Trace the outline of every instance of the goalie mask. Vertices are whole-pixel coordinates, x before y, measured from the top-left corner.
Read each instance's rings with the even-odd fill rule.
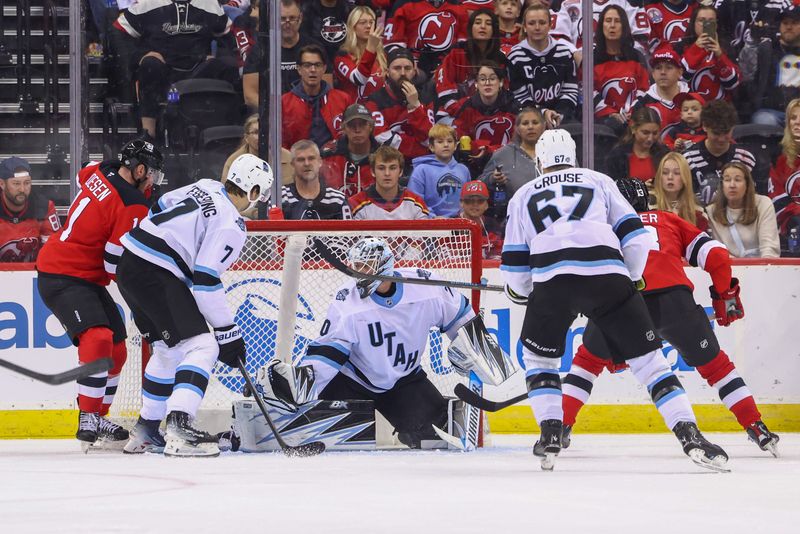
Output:
[[[359,241],[348,251],[347,258],[352,268],[357,271],[368,274],[375,274],[387,276],[392,276],[394,267],[394,256],[390,248],[382,239],[374,238],[364,238]],[[366,298],[375,291],[380,284],[380,280],[361,279],[356,284],[360,297]]]
[[[542,174],[545,169],[558,165],[576,166],[577,162],[576,151],[576,145],[569,132],[563,129],[553,129],[544,131],[536,144],[535,150],[537,167]]]

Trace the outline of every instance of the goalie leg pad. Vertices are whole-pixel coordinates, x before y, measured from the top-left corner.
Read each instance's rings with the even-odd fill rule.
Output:
[[[498,385],[505,381],[515,371],[515,367],[510,357],[501,349],[492,336],[488,333],[481,317],[477,315],[459,328],[454,339],[448,349],[448,358],[455,369],[465,377],[471,369],[484,383]]]

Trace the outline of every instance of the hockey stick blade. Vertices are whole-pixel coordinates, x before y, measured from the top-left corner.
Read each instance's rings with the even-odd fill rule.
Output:
[[[480,396],[472,391],[463,384],[459,383],[454,387],[454,392],[458,398],[470,405],[487,412],[495,412],[524,400],[528,397],[526,393],[517,396],[504,401],[499,401],[495,402]]]
[[[246,369],[243,361],[239,359],[238,366],[240,371],[247,385],[258,405],[265,419],[281,449],[284,454],[289,457],[306,457],[318,455],[325,451],[325,444],[319,441],[312,442],[297,446],[289,446],[283,439],[274,423],[270,417],[263,401],[255,388],[249,373]]]
[[[50,374],[39,373],[0,358],[0,366],[38,381],[51,385],[58,385],[88,377],[88,376],[110,370],[113,366],[113,360],[110,358],[103,358],[76,367],[62,373]]]
[[[423,278],[411,278],[363,273],[356,271],[348,266],[343,262],[318,238],[313,239],[315,248],[326,261],[339,271],[353,278],[416,284],[423,285],[456,288],[456,289],[477,290],[503,292],[504,288],[502,286],[442,280],[434,280]]]

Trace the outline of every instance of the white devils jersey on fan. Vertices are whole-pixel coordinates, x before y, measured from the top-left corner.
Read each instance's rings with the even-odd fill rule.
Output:
[[[518,189],[509,203],[506,231],[502,254],[501,270],[508,285],[519,295],[530,295],[533,283],[546,281],[559,274],[598,275],[616,273],[630,276],[634,281],[641,278],[649,250],[655,247],[655,242],[631,206],[608,176],[588,169],[569,168],[539,176]]]
[[[554,38],[564,38],[580,48],[582,41],[582,0],[564,0],[556,16],[554,25],[551,34]],[[632,35],[637,36],[649,36],[651,30],[646,11],[641,7],[635,7],[626,0],[593,0],[593,16],[595,23],[595,32],[602,29],[597,23],[601,12],[609,5],[616,5],[621,7],[627,15]]]
[[[169,271],[193,289],[195,299],[201,312],[212,327],[223,327],[234,323],[234,318],[226,303],[224,289],[220,277],[238,258],[245,241],[245,223],[219,181],[204,179],[195,183],[170,192],[161,197],[138,227],[123,236],[121,242],[126,249],[143,259]]]
[[[306,353],[298,365],[312,365],[315,373],[314,396],[318,395],[339,371],[376,394],[389,390],[402,378],[420,372],[420,360],[427,347],[430,330],[435,327],[452,339],[460,327],[475,315],[466,297],[450,288],[401,283],[395,283],[396,291],[391,297],[385,298],[374,293],[363,299],[359,296],[355,280],[351,280],[339,289],[329,309],[318,339],[309,344]],[[439,278],[422,269],[401,268],[395,270],[395,275],[410,278]]]

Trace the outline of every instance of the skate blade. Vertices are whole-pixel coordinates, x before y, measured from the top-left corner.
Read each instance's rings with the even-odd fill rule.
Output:
[[[766,450],[772,454],[774,458],[779,458],[780,456],[777,446],[777,441],[773,441],[771,442],[765,446],[765,450]]]
[[[126,444],[122,452],[125,454],[142,454],[147,453],[162,454],[164,451],[164,446],[158,446],[153,444],[149,442],[142,443],[129,446]]]
[[[171,457],[216,457],[220,455],[219,446],[215,443],[202,443],[195,445],[189,444],[182,440],[173,440],[167,439],[166,445],[163,451],[164,456]]]
[[[716,472],[728,473],[732,471],[726,467],[727,461],[724,457],[718,456],[713,459],[708,458],[705,453],[705,452],[698,448],[690,451],[688,455],[693,462],[697,465]]]
[[[91,454],[102,453],[115,453],[120,451],[124,448],[126,441],[109,441],[99,438],[93,443],[81,441],[81,450],[86,454],[93,453]]]
[[[541,469],[544,471],[553,471],[556,457],[557,457],[558,453],[546,452],[540,463]]]
[[[450,434],[439,428],[435,425],[432,425],[433,429],[440,438],[447,443],[449,449],[453,449],[457,450],[464,451],[472,450],[472,447],[467,447],[466,440],[462,440]]]

